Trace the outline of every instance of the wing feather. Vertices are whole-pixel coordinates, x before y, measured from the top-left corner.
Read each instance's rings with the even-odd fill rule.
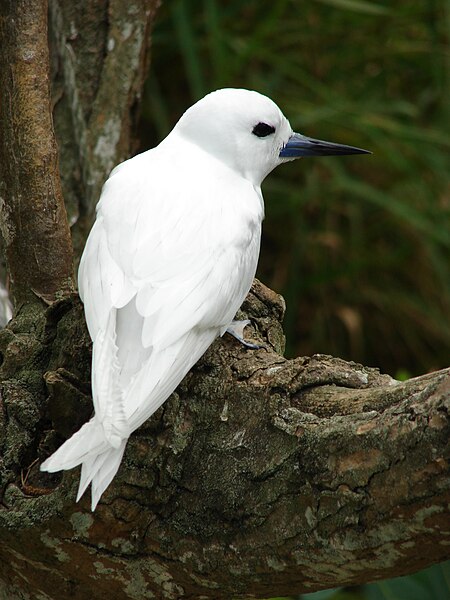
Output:
[[[194,173],[192,160],[187,167],[173,158],[176,181],[160,165],[157,156],[150,151],[128,161],[115,170],[105,185],[97,211],[97,220],[91,232],[80,264],[79,279],[80,294],[85,304],[86,318],[95,347],[97,338],[103,349],[101,364],[102,376],[121,389],[103,391],[97,408],[103,417],[107,416],[110,429],[116,417],[123,420],[124,414],[132,429],[149,417],[175,388],[190,368],[231,321],[249,289],[255,273],[259,249],[262,197],[251,185],[245,186],[241,177],[236,183],[236,195],[228,181],[226,197],[217,192],[212,197],[211,190],[217,190],[217,182],[210,173]],[[106,335],[113,313],[115,330],[112,338]],[[196,185],[183,185],[183,178],[198,177]],[[187,192],[195,188],[195,197]]]

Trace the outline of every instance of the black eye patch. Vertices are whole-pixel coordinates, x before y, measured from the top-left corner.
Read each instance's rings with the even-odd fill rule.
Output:
[[[255,125],[252,131],[253,134],[260,138],[265,137],[275,132],[275,127],[274,127],[263,122],[260,122],[256,125]]]

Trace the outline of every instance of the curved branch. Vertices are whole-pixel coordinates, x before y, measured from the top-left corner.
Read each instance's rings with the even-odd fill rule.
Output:
[[[450,491],[448,464],[450,369],[400,383],[370,368],[321,355],[287,360],[273,350],[283,342],[280,321],[283,305],[279,297],[256,281],[244,308],[267,348],[254,352],[245,350],[231,338],[217,341],[163,407],[130,440],[122,467],[93,515],[89,510],[89,499],[73,504],[79,472],[66,473],[62,482],[41,479],[37,464],[26,474],[26,484],[9,483],[3,496],[4,511],[0,511],[1,534],[0,561],[10,566],[10,578],[27,563],[27,577],[42,582],[39,587],[52,599],[54,589],[80,599],[89,598],[94,584],[97,598],[195,598],[266,597],[357,583],[404,574],[449,557],[448,506]],[[87,397],[76,377],[62,368],[47,374],[54,429],[67,437],[71,418],[76,418],[78,402],[72,401],[72,417],[68,416],[66,398]],[[50,451],[47,433],[38,455],[41,459]]]
[[[8,0],[1,3],[0,42],[4,66],[0,72],[0,87],[2,114],[0,125],[0,163],[2,167],[1,210],[1,226],[5,244],[11,285],[16,305],[35,300],[37,296],[49,302],[73,289],[72,247],[59,178],[57,147],[53,131],[49,84],[49,56],[47,36],[47,0]]]

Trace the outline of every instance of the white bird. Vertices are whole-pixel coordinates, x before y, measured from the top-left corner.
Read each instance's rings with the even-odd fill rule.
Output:
[[[277,165],[301,156],[366,153],[358,148],[319,141],[294,133],[288,121],[274,102],[257,92],[240,89],[224,89],[210,93],[186,111],[168,136],[156,147],[124,162],[114,169],[105,184],[97,208],[96,220],[88,238],[79,269],[79,291],[84,304],[87,325],[93,342],[92,387],[95,415],[40,466],[42,470],[53,472],[82,465],[77,502],[92,482],[92,511],[118,470],[129,436],[159,408],[215,339],[228,330],[242,341],[242,332],[246,322],[233,322],[233,318],[250,289],[257,265],[264,208],[260,186],[264,179]]]

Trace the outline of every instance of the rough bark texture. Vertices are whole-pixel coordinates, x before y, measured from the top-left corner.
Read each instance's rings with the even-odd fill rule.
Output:
[[[111,169],[134,153],[133,141],[143,83],[148,71],[150,32],[160,0],[82,0],[75,2],[68,0],[52,0],[49,5],[54,117],[60,151],[61,173],[64,195],[73,237],[76,257],[78,257],[91,224],[94,207],[98,199],[101,188]]]
[[[87,497],[75,506],[78,470],[50,476],[39,472],[39,463],[90,416],[90,344],[79,299],[66,288],[63,279],[48,308],[42,302],[25,301],[13,322],[0,335],[0,599],[101,599],[265,597],[366,581],[410,572],[450,556],[450,535],[447,509],[450,498],[448,459],[450,380],[449,369],[400,384],[372,369],[324,356],[287,360],[283,358],[282,299],[257,282],[243,308],[255,327],[246,333],[264,341],[265,349],[249,352],[228,336],[216,342],[162,408],[131,438],[121,469],[93,515]],[[132,123],[148,57],[148,31],[158,2],[147,0],[84,0],[79,3],[54,0],[50,4],[54,116],[61,154],[61,170],[69,217],[78,247],[85,236],[91,210],[109,168],[130,152]],[[2,173],[26,172],[28,157],[20,136],[11,136],[9,147],[0,154]],[[7,17],[22,9],[14,26],[18,28],[29,8],[43,7],[38,1],[24,2],[2,2],[2,32],[12,26]],[[13,195],[29,183],[22,179],[2,193],[4,206],[12,208],[5,218],[14,223],[20,208]],[[30,79],[2,76],[4,99],[16,85],[22,95]],[[40,88],[29,128],[42,126],[43,105],[48,99]],[[54,180],[55,161],[50,144],[48,170]],[[30,203],[31,219],[37,219],[38,203]],[[24,298],[34,299],[24,283]]]
[[[17,306],[40,298],[51,301],[73,289],[73,267],[71,242],[59,177],[57,147],[53,132],[49,79],[49,52],[47,38],[47,0],[6,0],[0,4],[0,44],[3,64],[0,70],[1,117],[0,124],[0,161],[2,174],[0,192],[1,225],[12,292]]]
[[[38,472],[38,462],[89,415],[87,367],[89,361],[87,337],[80,328],[81,312],[75,299],[48,310],[47,327],[56,329],[52,366],[61,365],[45,375],[50,398],[38,406],[31,397],[26,404],[13,386],[7,389],[2,427],[4,488],[0,521],[0,579],[10,595],[16,589],[54,599],[63,597],[104,599],[265,597],[355,583],[407,573],[449,556],[450,536],[447,507],[450,497],[448,462],[450,370],[430,374],[401,384],[373,369],[325,356],[287,360],[280,356],[282,299],[256,281],[244,308],[255,327],[254,339],[263,338],[265,348],[255,352],[244,349],[231,338],[217,341],[162,409],[131,437],[122,467],[93,515],[87,497],[77,505],[73,504],[79,471],[46,478]],[[37,427],[38,414],[47,414],[47,401],[53,424],[43,418]],[[68,347],[67,340],[80,339],[78,348]],[[13,364],[7,356],[3,369]]]

